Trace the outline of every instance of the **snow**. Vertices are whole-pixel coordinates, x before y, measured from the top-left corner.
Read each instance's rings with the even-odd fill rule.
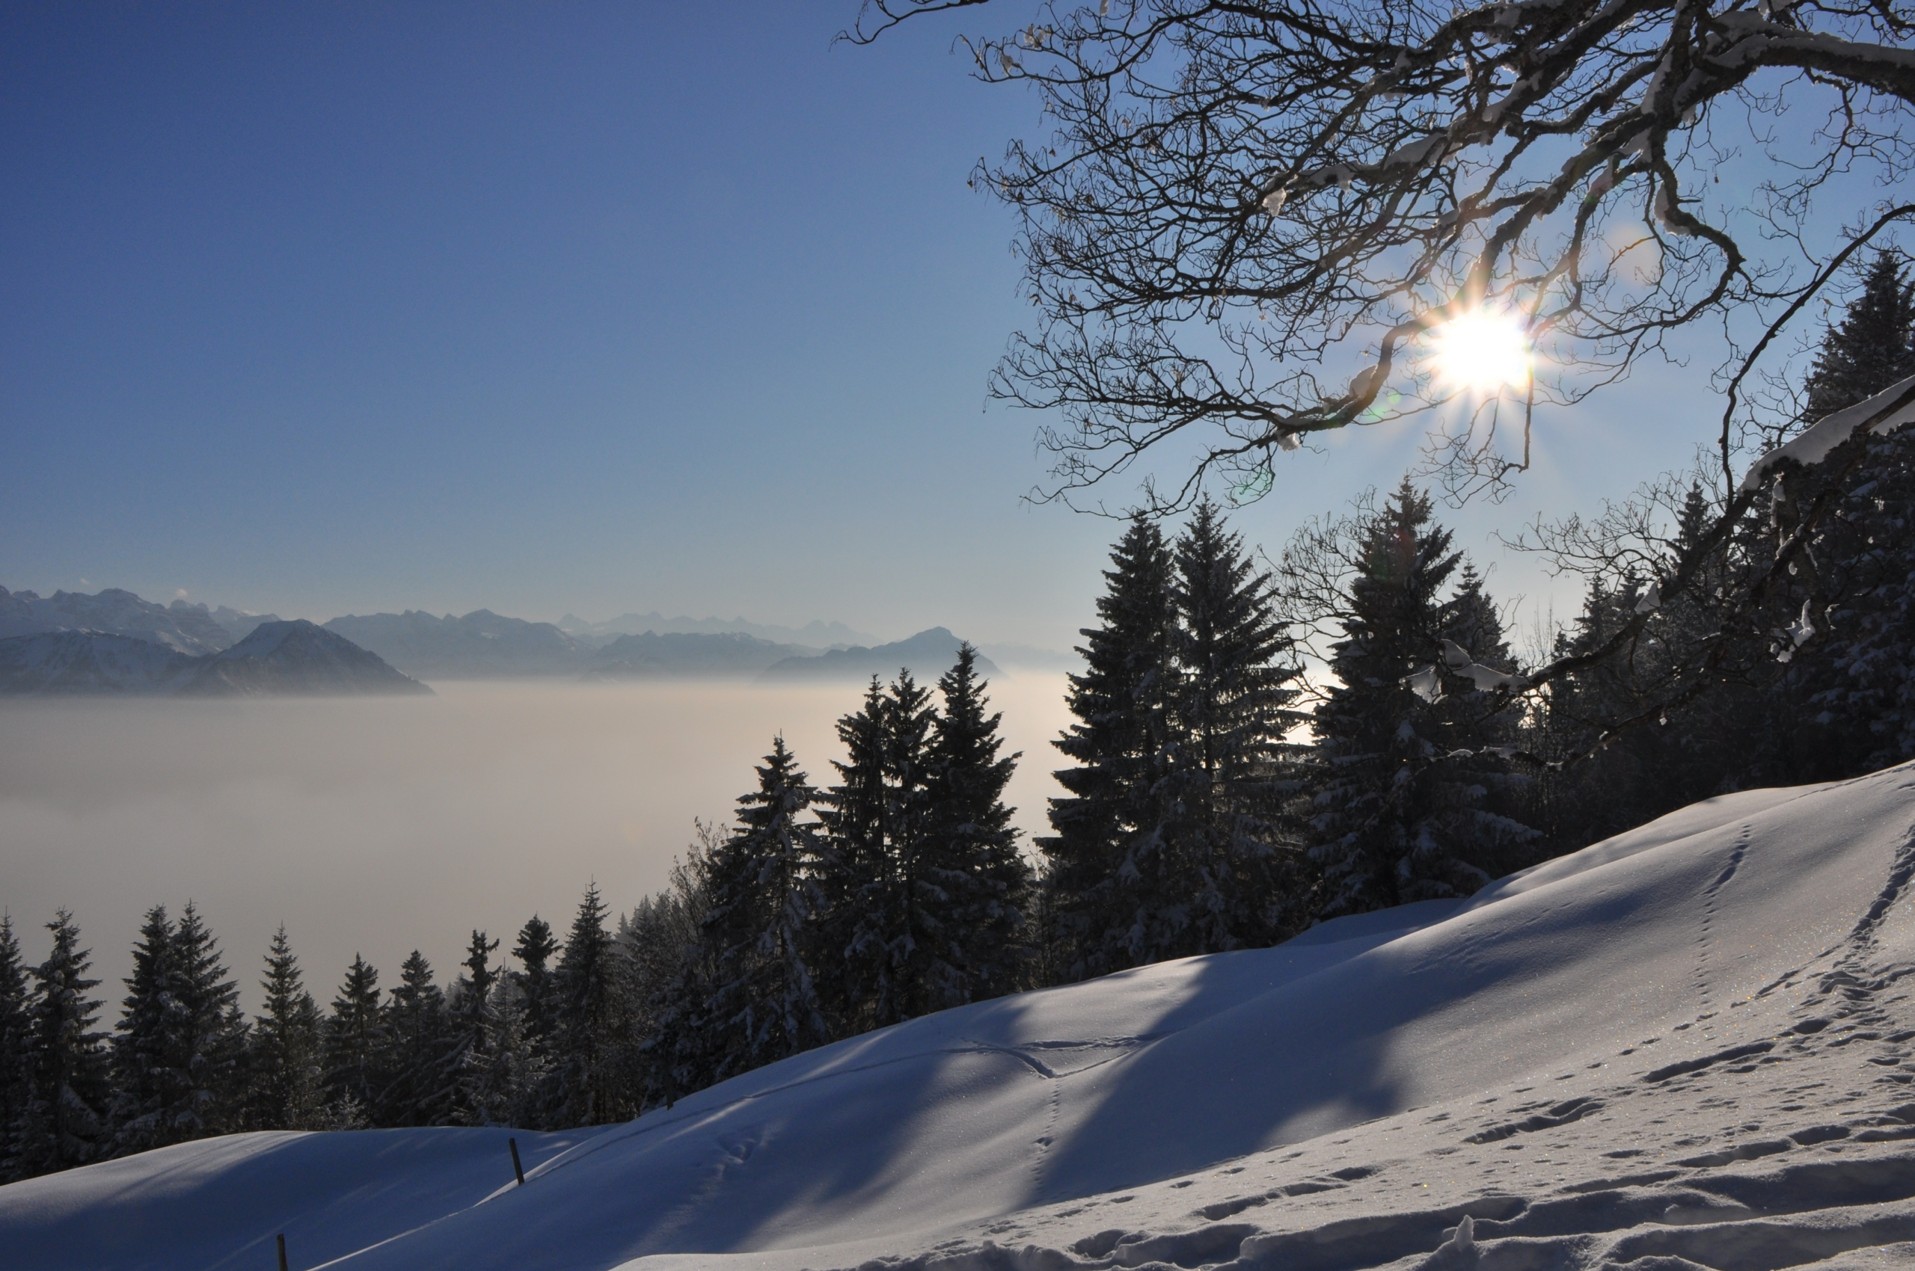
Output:
[[[1769,451],[1753,464],[1741,483],[1741,491],[1746,492],[1756,489],[1769,474],[1787,462],[1809,468],[1819,464],[1843,442],[1863,428],[1879,435],[1885,435],[1915,421],[1915,376],[1911,376],[1856,404],[1825,416],[1787,442]]]
[[[269,1267],[281,1231],[295,1267],[392,1268],[831,1268],[1047,1271],[1153,1265],[1312,1268],[1703,1266],[1731,1271],[1841,1259],[1839,1267],[1908,1265],[1915,1248],[1915,887],[1915,765],[1849,782],[1721,797],[1491,885],[1475,896],[1332,921],[1276,948],[1188,959],[942,1013],[795,1057],[624,1125],[560,1135],[517,1134],[529,1180],[516,1188],[501,1129],[245,1135],[191,1144],[0,1189],[0,1243],[10,1268]]]

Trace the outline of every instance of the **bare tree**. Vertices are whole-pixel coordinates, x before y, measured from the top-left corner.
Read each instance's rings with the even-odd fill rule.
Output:
[[[1174,461],[1176,478],[1144,490],[1146,506],[1162,512],[1188,505],[1208,476],[1223,478],[1239,501],[1268,489],[1274,454],[1326,431],[1453,405],[1434,469],[1454,496],[1498,484],[1526,465],[1535,403],[1572,402],[1618,377],[1677,330],[1714,318],[1724,326],[1722,464],[1727,477],[1740,385],[1854,250],[1915,209],[1894,197],[1912,154],[1901,128],[1915,99],[1915,7],[1900,0],[1516,0],[1478,5],[1422,0],[1097,0],[1033,5],[1021,31],[966,40],[982,79],[1033,85],[1053,126],[1045,137],[1018,141],[976,177],[1022,214],[1019,248],[1036,320],[1015,338],[992,383],[995,396],[1061,413],[1065,426],[1042,436],[1056,462],[1046,495],[1072,502],[1151,452]],[[1534,378],[1487,396],[1448,385],[1426,355],[1434,328],[1484,307],[1505,313],[1545,355]],[[983,0],[867,0],[851,39],[864,43],[911,16],[968,7]],[[1754,189],[1716,181],[1724,164],[1763,174]]]

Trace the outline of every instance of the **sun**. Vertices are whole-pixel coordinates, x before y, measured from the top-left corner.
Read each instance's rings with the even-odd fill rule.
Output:
[[[1452,389],[1490,395],[1507,388],[1520,389],[1528,386],[1532,372],[1533,352],[1524,324],[1515,316],[1497,308],[1475,307],[1459,312],[1431,330],[1430,360],[1439,379]]]

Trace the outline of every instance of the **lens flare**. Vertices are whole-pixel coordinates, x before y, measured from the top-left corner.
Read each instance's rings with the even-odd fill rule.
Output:
[[[1499,309],[1480,307],[1462,311],[1433,329],[1431,336],[1431,361],[1439,379],[1452,389],[1492,395],[1507,388],[1520,389],[1529,385],[1534,355],[1523,323],[1513,315]]]

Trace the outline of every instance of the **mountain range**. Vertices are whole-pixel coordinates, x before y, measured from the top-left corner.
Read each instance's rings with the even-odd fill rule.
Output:
[[[414,680],[561,677],[590,679],[712,678],[774,682],[888,680],[904,667],[925,683],[938,678],[954,662],[960,637],[938,626],[897,642],[822,645],[768,637],[767,632],[823,639],[858,635],[844,624],[813,622],[799,629],[736,620],[669,618],[655,628],[612,634],[612,629],[658,617],[628,614],[604,623],[586,623],[569,614],[561,625],[509,617],[483,608],[460,616],[419,611],[340,616],[321,624],[324,630],[375,656],[386,667]],[[89,594],[58,591],[49,596],[0,588],[0,641],[66,634],[116,638],[49,640],[0,651],[0,693],[170,693],[203,672],[136,646],[139,642],[187,659],[222,653],[266,626],[283,622],[278,616],[178,600],[163,606],[120,588]],[[281,664],[304,653],[317,657],[336,674],[346,674],[348,664],[338,649],[301,645],[280,655]],[[1057,656],[1006,645],[1016,662],[1052,670]],[[1003,674],[990,657],[980,656],[978,669],[988,677]],[[357,676],[348,675],[340,691],[361,692]],[[300,677],[281,671],[288,684]]]
[[[63,630],[0,638],[0,696],[111,695],[186,697],[309,695],[428,694],[432,691],[344,638],[304,620],[272,620],[257,624],[244,638],[215,652],[189,653],[157,641],[97,630]]]
[[[591,648],[607,643],[622,635],[659,634],[729,635],[740,634],[775,644],[788,644],[816,650],[875,642],[876,638],[837,622],[811,621],[801,628],[751,622],[741,616],[733,619],[670,617],[654,612],[645,614],[628,613],[600,622],[589,622],[568,612],[555,624],[566,633]]]

